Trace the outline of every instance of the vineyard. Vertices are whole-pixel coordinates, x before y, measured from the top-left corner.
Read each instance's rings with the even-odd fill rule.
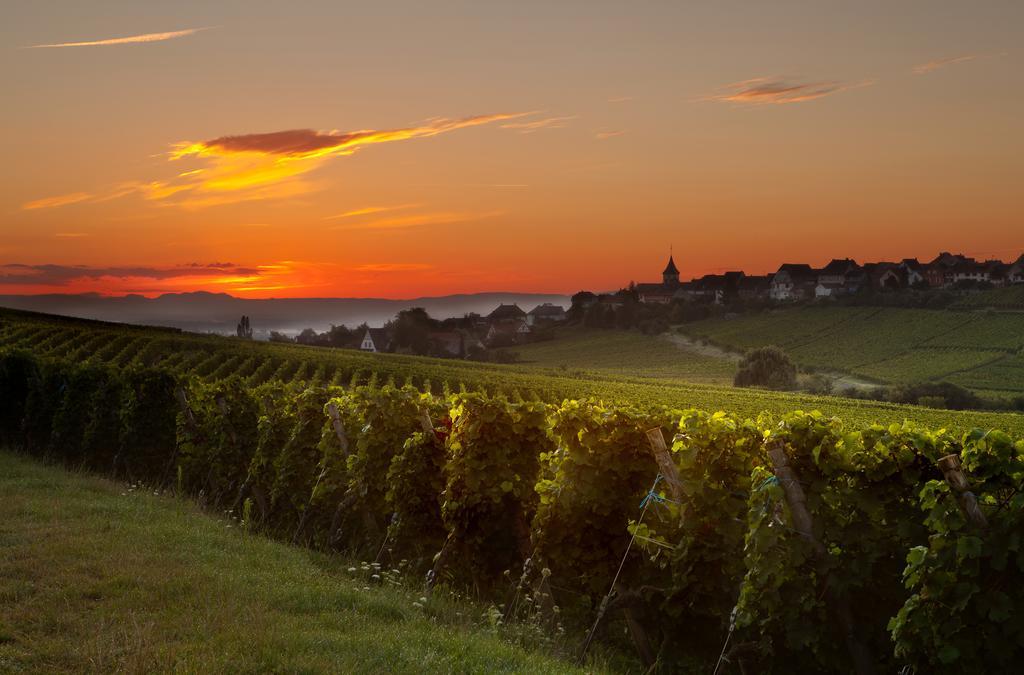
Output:
[[[469,390],[553,403],[568,399],[593,397],[607,402],[722,410],[753,418],[763,411],[779,414],[794,410],[816,410],[858,425],[901,423],[906,419],[930,427],[966,431],[975,427],[998,428],[1024,436],[1024,415],[970,411],[949,411],[860,400],[751,390],[692,382],[698,369],[713,375],[712,367],[661,341],[647,343],[645,336],[627,335],[634,345],[622,368],[598,368],[614,363],[615,353],[599,352],[597,357],[584,356],[590,369],[558,367],[565,354],[521,365],[503,365],[249,341],[212,335],[197,335],[169,329],[129,326],[0,309],[0,349],[24,349],[42,357],[121,367],[157,367],[180,377],[209,383],[233,377],[253,387],[275,382],[311,386],[408,385],[435,395]],[[684,360],[683,366],[657,366],[673,356]],[[999,371],[992,371],[993,388],[999,388]],[[645,345],[653,345],[653,355],[644,355]],[[582,344],[587,355],[598,348]],[[688,369],[692,376],[682,376],[681,369]]]
[[[615,330],[591,330],[571,328],[558,332],[556,339],[518,346],[515,349],[525,367],[555,368],[562,371],[611,373],[622,376],[635,376],[641,373],[648,378],[723,385],[731,384],[736,370],[735,364],[729,360],[682,349],[674,345],[662,336],[648,336],[635,331]]]
[[[1005,395],[1024,392],[1024,375],[1019,366],[1024,343],[1024,313],[1005,313],[857,307],[808,307],[702,321],[684,326],[687,333],[725,347],[741,350],[771,344],[781,346],[798,363],[804,366],[840,370],[888,383],[948,380],[972,389],[998,391]]]
[[[36,345],[74,358],[54,359],[11,350],[0,356],[0,444],[46,460],[189,494],[211,509],[237,514],[244,529],[323,550],[361,553],[384,565],[403,563],[424,576],[428,589],[467,589],[492,603],[501,622],[524,622],[550,633],[579,635],[580,650],[593,641],[669,669],[729,672],[891,672],[907,666],[915,672],[1007,672],[1024,654],[1024,440],[993,429],[953,433],[906,423],[857,424],[815,413],[762,414],[754,417],[645,405],[607,405],[593,399],[556,402],[483,392],[426,392],[371,376],[336,387],[309,361],[277,367],[290,381],[267,377],[259,384],[197,350],[191,377],[139,363],[161,352],[152,342],[187,339],[151,332],[148,343],[126,328],[89,348],[107,354],[104,364],[72,355],[95,340],[73,326],[57,333],[52,327],[34,331]],[[237,366],[254,358],[255,349],[230,357]]]

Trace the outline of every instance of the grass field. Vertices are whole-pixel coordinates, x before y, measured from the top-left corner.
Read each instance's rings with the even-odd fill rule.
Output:
[[[370,586],[348,574],[345,562],[240,532],[225,520],[210,517],[188,502],[135,490],[105,480],[69,473],[0,451],[0,651],[0,672],[125,672],[136,673],[173,672],[220,673],[265,672],[575,672],[567,662],[517,647],[483,624],[480,606],[432,598],[423,609],[413,606],[418,594],[401,588]]]
[[[602,352],[594,345],[604,337],[603,331],[585,339],[574,351],[545,356],[542,350],[548,343],[535,346],[542,351],[533,364],[504,365],[258,342],[218,336],[181,333],[163,329],[117,325],[0,309],[0,347],[26,349],[42,356],[120,365],[161,365],[183,377],[210,380],[232,376],[253,384],[274,380],[320,384],[351,385],[392,381],[438,392],[462,388],[550,401],[593,397],[609,402],[727,411],[753,417],[764,411],[779,415],[795,410],[816,410],[843,418],[848,424],[900,423],[908,419],[928,427],[964,431],[975,427],[996,428],[1024,436],[1024,414],[941,410],[869,401],[734,388],[730,386],[694,382],[671,375],[688,369],[724,367],[695,361],[698,365],[660,365],[661,358],[677,358],[677,347],[636,333],[611,333],[617,341],[629,343],[628,352],[612,349]],[[718,322],[735,335],[743,334],[742,325],[759,317]],[[780,337],[788,321],[768,313],[759,320],[772,321],[775,334]],[[614,367],[617,352],[634,360],[630,367]],[[993,384],[985,389],[999,389],[999,371],[990,371]],[[576,353],[577,365],[563,364],[570,353]],[[822,331],[828,322],[817,317]],[[709,321],[691,327],[711,327]],[[526,348],[522,358],[532,358]],[[798,317],[787,317],[790,324]]]
[[[1005,394],[1024,393],[1024,368],[1020,367],[1021,351],[1024,347],[1024,313],[1006,313],[858,307],[804,307],[695,322],[682,327],[686,333],[725,347],[742,350],[769,344],[781,346],[801,365],[845,371],[886,383],[948,380],[976,390],[998,390]]]

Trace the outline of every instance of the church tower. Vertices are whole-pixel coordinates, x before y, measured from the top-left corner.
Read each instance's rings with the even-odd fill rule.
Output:
[[[663,285],[671,287],[678,286],[679,284],[679,271],[676,266],[672,255],[671,254],[667,265],[663,273]]]

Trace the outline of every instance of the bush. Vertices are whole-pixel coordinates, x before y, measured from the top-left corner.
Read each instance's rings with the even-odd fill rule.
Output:
[[[957,410],[976,409],[982,407],[982,402],[978,396],[968,389],[952,383],[947,382],[927,383],[894,386],[889,395],[889,399],[895,403],[913,404]]]
[[[758,386],[778,390],[793,389],[796,385],[796,367],[786,353],[777,346],[766,346],[748,352],[739,365],[739,369],[734,379],[734,385],[740,387],[753,387]]]

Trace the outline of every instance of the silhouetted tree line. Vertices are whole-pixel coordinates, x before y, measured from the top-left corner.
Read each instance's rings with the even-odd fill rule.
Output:
[[[567,312],[568,322],[589,328],[600,329],[637,329],[646,334],[657,334],[665,332],[673,324],[695,321],[721,315],[728,311],[734,311],[726,305],[717,305],[709,299],[677,299],[668,304],[642,304],[632,286],[602,297],[584,290],[572,296],[570,308]]]

